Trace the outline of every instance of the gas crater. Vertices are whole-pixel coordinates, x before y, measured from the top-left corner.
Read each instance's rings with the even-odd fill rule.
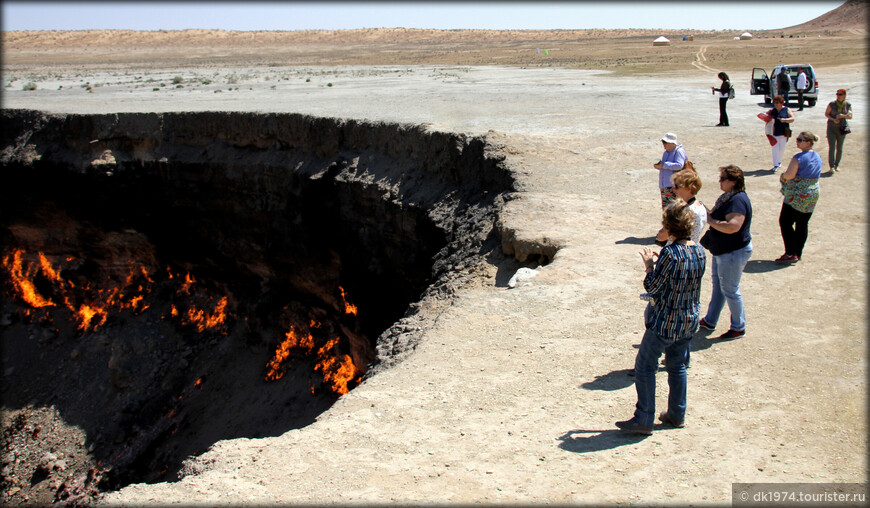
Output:
[[[427,310],[444,303],[460,285],[480,274],[485,263],[544,264],[554,252],[519,245],[498,227],[498,210],[515,190],[515,181],[500,152],[483,138],[427,131],[423,127],[319,118],[293,114],[203,113],[52,115],[30,110],[3,110],[1,163],[4,183],[0,192],[2,283],[3,405],[11,420],[4,434],[5,447],[17,450],[3,472],[4,489],[27,484],[36,500],[61,503],[133,483],[177,480],[183,473],[183,461],[222,439],[274,436],[310,423],[340,396],[374,373],[397,362],[413,349],[428,321]],[[54,443],[33,433],[40,418],[55,430],[76,429],[77,443]],[[27,470],[27,455],[55,454],[66,453],[65,468]]]

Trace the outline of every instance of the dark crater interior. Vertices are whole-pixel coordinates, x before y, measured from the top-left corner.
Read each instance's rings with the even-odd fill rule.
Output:
[[[498,208],[515,184],[498,153],[481,138],[432,132],[413,126],[314,118],[295,114],[207,113],[52,115],[34,111],[4,110],[0,159],[0,240],[2,299],[0,330],[3,358],[4,464],[2,478],[5,502],[68,502],[132,483],[176,480],[186,457],[201,453],[220,439],[273,436],[309,424],[341,395],[381,368],[387,368],[415,346],[422,301],[445,298],[487,258],[502,255],[495,227]],[[82,432],[63,439],[68,427]]]

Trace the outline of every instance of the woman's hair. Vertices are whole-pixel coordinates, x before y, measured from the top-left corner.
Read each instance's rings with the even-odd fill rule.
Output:
[[[676,173],[673,177],[673,182],[676,187],[685,188],[689,189],[692,195],[696,195],[702,187],[702,183],[700,178],[696,171],[684,170]]]
[[[785,100],[783,96],[781,95],[777,95],[773,97],[772,102],[775,103],[780,102],[784,104],[785,104]]]
[[[732,164],[725,166],[719,168],[721,176],[735,182],[734,191],[744,191],[745,189],[744,172],[737,166]]]
[[[694,227],[694,213],[689,207],[686,202],[679,198],[677,198],[668,205],[664,210],[662,216],[662,224],[667,230],[670,235],[678,239],[690,237],[692,231]]]
[[[840,93],[840,91],[843,95],[845,99],[846,96],[846,90],[844,89],[838,89],[836,92]]]
[[[813,143],[819,140],[818,136],[814,135],[812,132],[808,131],[802,131],[798,136]]]
[[[720,72],[719,71],[718,76],[721,80],[731,80],[725,72]]]

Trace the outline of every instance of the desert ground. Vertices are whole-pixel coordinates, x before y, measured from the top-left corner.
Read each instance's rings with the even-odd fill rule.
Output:
[[[425,34],[409,30],[317,34],[285,45],[277,34],[243,34],[252,41],[218,44],[213,41],[238,35],[207,32],[125,34],[129,41],[103,33],[3,33],[3,107],[77,113],[137,111],[274,111],[427,125],[430,130],[472,133],[499,147],[518,176],[520,190],[501,212],[503,227],[519,237],[559,248],[554,260],[515,288],[506,287],[519,262],[490,264],[424,329],[418,348],[402,362],[367,379],[309,425],[274,438],[225,440],[188,462],[180,482],[131,485],[102,499],[108,505],[204,504],[209,505],[480,503],[699,505],[730,503],[733,483],[844,483],[867,482],[867,38],[863,30],[760,31],[753,40],[734,41],[732,32],[695,32],[693,41],[682,41],[683,32],[570,32]],[[695,335],[685,429],[657,425],[652,437],[620,435],[613,423],[632,415],[636,396],[630,372],[643,329],[641,248],[650,244],[661,219],[656,169],[664,132],[676,132],[705,184],[698,197],[711,207],[718,195],[717,167],[735,163],[743,169],[754,210],[752,229],[754,252],[743,277],[748,336],[731,342],[714,338],[727,330],[727,308],[715,332]],[[815,148],[827,160],[824,108],[837,88],[845,88],[856,111],[840,172],[825,175],[802,261],[789,267],[772,262],[784,251],[777,222],[782,199],[758,113],[768,108],[748,92],[752,67],[811,62],[819,75],[820,104],[796,113],[795,132],[810,130],[821,137]],[[730,74],[738,93],[728,106],[731,127],[718,129],[717,101],[710,91],[720,70]],[[666,374],[658,375],[658,407],[666,402]],[[702,307],[706,310],[711,288],[709,268],[702,286]],[[673,41],[670,47],[652,47],[651,40],[663,33]],[[792,138],[787,154],[798,151]]]

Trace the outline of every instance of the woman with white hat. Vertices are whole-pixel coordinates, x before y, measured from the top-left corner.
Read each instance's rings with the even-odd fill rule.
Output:
[[[672,179],[673,175],[678,171],[682,170],[685,166],[687,159],[683,146],[677,144],[677,136],[673,133],[667,133],[660,139],[665,150],[660,160],[652,166],[659,171],[659,184],[661,199],[661,205],[663,209],[672,201],[677,197]]]

